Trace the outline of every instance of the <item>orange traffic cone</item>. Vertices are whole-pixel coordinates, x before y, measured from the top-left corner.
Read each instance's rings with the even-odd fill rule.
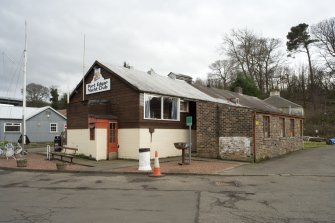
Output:
[[[161,174],[161,172],[159,162],[158,153],[159,152],[155,151],[155,155],[154,166],[153,174],[152,174],[149,176],[156,177],[161,177],[165,175]]]

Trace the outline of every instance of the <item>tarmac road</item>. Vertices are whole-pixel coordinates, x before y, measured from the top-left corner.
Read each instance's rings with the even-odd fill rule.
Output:
[[[143,175],[130,175],[100,174],[29,172],[0,170],[0,222],[197,222],[326,222],[335,222],[335,147],[305,150],[277,159],[258,164],[245,165],[228,172],[236,176],[210,176],[170,175],[160,178],[153,178]]]

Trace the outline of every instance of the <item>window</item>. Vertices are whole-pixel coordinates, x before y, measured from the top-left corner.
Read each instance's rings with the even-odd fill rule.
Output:
[[[57,123],[50,123],[50,133],[57,133],[58,132]]]
[[[295,135],[295,124],[294,119],[290,119],[290,132],[289,136],[292,137],[296,136]]]
[[[189,105],[188,101],[180,101],[180,112],[189,112]]]
[[[90,140],[95,140],[95,127],[93,126],[91,127],[90,128]]]
[[[11,133],[21,132],[21,123],[5,123],[4,126],[4,131],[7,132],[13,132]]]
[[[117,143],[117,123],[113,122],[109,123],[109,143]]]
[[[270,136],[270,116],[263,116],[263,132],[264,138],[269,138]]]
[[[177,120],[178,104],[178,100],[177,98],[167,97],[163,97],[163,115],[164,113],[163,119],[168,119]]]
[[[300,120],[300,136],[303,136],[303,120]]]
[[[285,131],[285,118],[279,118],[279,123],[280,121],[279,125],[280,123],[280,137],[285,137],[286,136]]]
[[[147,95],[145,98],[145,118],[157,119],[161,119],[161,97],[159,96],[155,96]]]
[[[154,119],[173,120],[179,120],[179,100],[178,98],[170,97],[147,95],[145,94],[144,99],[145,97],[144,112],[144,118],[149,119]]]

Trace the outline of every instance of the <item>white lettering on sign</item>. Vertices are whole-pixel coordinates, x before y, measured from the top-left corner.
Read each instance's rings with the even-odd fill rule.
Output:
[[[88,84],[86,84],[86,94],[92,94],[101,92],[110,90],[111,88],[111,86],[110,79],[104,79],[102,75],[101,76],[100,68],[95,68],[94,72],[94,76],[92,82]]]

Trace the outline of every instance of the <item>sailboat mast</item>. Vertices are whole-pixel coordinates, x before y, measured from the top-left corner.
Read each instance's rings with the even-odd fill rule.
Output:
[[[84,48],[86,48],[85,43],[85,33],[84,36],[84,42],[83,57],[83,73],[82,88],[82,99],[84,102],[85,98],[85,80],[84,82],[85,76],[85,53],[86,49]]]
[[[23,109],[22,118],[23,124],[22,129],[22,146],[24,149],[24,145],[26,144],[26,115],[25,117],[26,111],[26,81],[27,63],[27,23],[25,20],[25,41],[24,56],[24,60],[23,77]]]

